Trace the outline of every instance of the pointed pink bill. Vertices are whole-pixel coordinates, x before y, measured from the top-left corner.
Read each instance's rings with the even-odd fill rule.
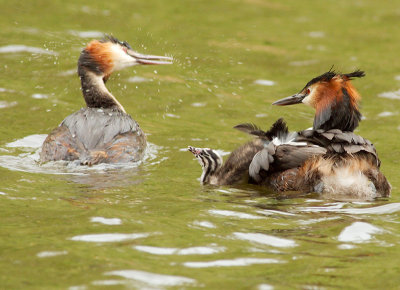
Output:
[[[144,65],[159,65],[172,64],[173,58],[171,57],[164,56],[146,55],[138,53],[132,50],[128,50],[127,53],[131,56],[136,59],[137,63]]]

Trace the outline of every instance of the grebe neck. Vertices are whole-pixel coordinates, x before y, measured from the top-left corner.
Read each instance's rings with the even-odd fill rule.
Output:
[[[87,107],[94,108],[107,108],[116,109],[125,113],[126,112],[122,105],[118,101],[108,90],[105,85],[106,77],[104,77],[88,70],[82,67],[78,67],[78,72],[81,82],[81,88]]]

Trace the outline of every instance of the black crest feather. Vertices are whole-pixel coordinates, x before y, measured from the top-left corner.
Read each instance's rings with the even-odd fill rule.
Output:
[[[345,74],[342,75],[346,77],[350,80],[354,78],[360,78],[365,76],[365,72],[358,69],[358,70],[355,71],[351,73]]]
[[[261,130],[257,125],[249,123],[246,123],[235,126],[234,128],[246,133],[257,136],[263,139],[266,139],[270,141],[275,137],[288,134],[288,128],[283,118],[280,118],[273,124],[269,130],[265,132],[265,131]]]
[[[115,37],[111,35],[105,34],[104,38],[100,41],[104,43],[105,42],[111,42],[117,44],[121,44],[119,45],[124,46],[128,48],[128,49],[132,49],[132,48],[129,44],[129,43],[125,41],[121,41],[119,40]]]
[[[101,42],[105,42],[120,43],[120,41],[115,37],[113,35],[105,34],[103,40],[102,38]]]
[[[365,72],[358,69],[355,71],[350,73],[344,74],[334,71],[332,66],[330,70],[316,77],[309,81],[301,91],[310,86],[316,83],[321,82],[327,82],[331,81],[334,77],[339,76],[344,77],[346,81],[347,80],[351,80],[354,78],[360,78],[365,76]]]
[[[333,65],[332,67],[329,71],[322,74],[321,75],[314,78],[309,81],[301,91],[310,86],[318,82],[328,82],[338,74],[333,70],[332,71]]]

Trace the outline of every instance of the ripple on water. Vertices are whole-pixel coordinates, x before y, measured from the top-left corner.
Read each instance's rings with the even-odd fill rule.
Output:
[[[190,268],[199,268],[218,267],[222,267],[243,266],[248,266],[256,264],[268,264],[283,263],[283,261],[277,259],[267,258],[236,258],[238,259],[207,261],[209,262],[184,262],[183,265]]]
[[[395,115],[397,115],[397,113],[390,112],[386,111],[380,113],[376,116],[381,117],[387,117]]]
[[[378,97],[386,98],[391,99],[395,99],[400,100],[400,89],[396,91],[385,92],[378,94]]]
[[[167,117],[179,119],[180,117],[181,116],[170,113],[165,113],[164,116],[168,116]]]
[[[97,217],[93,217],[89,220],[92,222],[96,222],[101,223],[107,225],[118,225],[122,224],[122,223],[121,219],[117,218],[111,218]]]
[[[134,76],[129,78],[128,77],[127,81],[133,83],[140,83],[153,81],[154,80],[147,78],[138,76]]]
[[[198,282],[194,279],[181,276],[177,276],[158,274],[143,271],[133,270],[117,270],[115,271],[106,272],[105,275],[112,275],[124,277],[124,278],[137,281],[143,283],[148,286],[158,287],[167,286],[171,287],[174,286],[182,286],[190,284],[194,284]]]
[[[194,102],[196,103],[192,103],[191,106],[196,107],[204,107],[208,104],[206,103]]]
[[[312,31],[308,33],[308,36],[312,38],[321,38],[325,37],[325,32],[321,31]]]
[[[342,208],[344,204],[340,204],[335,206],[327,207],[310,207],[302,208],[299,210],[306,212],[334,212],[350,214],[389,214],[394,213],[400,211],[400,203],[391,203],[389,204],[381,205],[381,206],[362,208]]]
[[[263,219],[263,217],[258,216],[245,213],[227,210],[209,210],[209,213],[213,215],[223,216],[228,217],[234,217],[242,219]]]
[[[261,214],[269,216],[270,215],[276,215],[293,216],[298,216],[295,214],[291,213],[282,211],[274,210],[257,210],[256,212]]]
[[[246,240],[248,241],[266,245],[277,247],[293,247],[297,246],[296,242],[292,240],[287,239],[259,233],[248,233],[236,232],[232,234],[234,235],[234,237],[241,240]]]
[[[268,284],[262,284],[258,285],[257,289],[260,290],[273,290],[274,288],[274,287]]]
[[[129,240],[133,240],[147,237],[151,235],[151,233],[134,233],[130,234],[114,233],[106,233],[102,234],[97,234],[79,235],[71,238],[69,239],[73,241],[94,242],[120,242]]]
[[[342,244],[338,245],[338,248],[344,250],[352,249],[356,248],[356,246],[352,244]]]
[[[4,101],[0,101],[0,109],[7,108],[9,108],[17,105],[18,103],[16,101],[10,102]]]
[[[97,280],[90,283],[95,286],[107,286],[122,285],[126,284],[126,281],[122,280]]]
[[[69,30],[69,33],[72,35],[77,36],[83,38],[100,38],[104,37],[104,33],[103,32],[95,31],[83,31]]]
[[[42,134],[37,134],[33,135],[30,135],[18,140],[6,144],[6,147],[17,148],[15,147],[35,148],[40,148],[43,143],[43,142],[47,136],[48,135]]]
[[[137,245],[139,246],[134,246],[133,248],[139,251],[157,255],[208,255],[217,253],[225,251],[225,247],[204,247],[206,246],[199,247],[179,248],[169,248],[161,247],[145,246]]]
[[[291,66],[307,66],[312,65],[318,63],[318,60],[305,60],[301,61],[293,61],[288,64]]]
[[[274,81],[270,80],[258,79],[259,80],[255,80],[254,83],[255,84],[266,86],[274,86],[276,83]]]
[[[34,93],[36,94],[32,94],[31,97],[35,99],[48,99],[49,97],[48,95],[44,94]]]
[[[195,221],[192,223],[194,226],[198,226],[208,228],[216,228],[216,226],[212,223],[208,221]]]
[[[344,242],[363,243],[367,242],[372,239],[372,234],[382,233],[385,231],[384,230],[368,223],[362,222],[354,222],[354,223],[347,227],[339,234],[338,239],[339,241]]]
[[[36,256],[40,258],[52,257],[56,256],[65,255],[69,253],[66,251],[44,251],[42,252],[38,252]]]
[[[28,46],[22,45],[6,45],[8,46],[4,46],[0,47],[0,53],[13,53],[26,52],[34,54],[41,54],[54,55],[58,55],[58,53],[47,49],[43,49],[41,48]]]

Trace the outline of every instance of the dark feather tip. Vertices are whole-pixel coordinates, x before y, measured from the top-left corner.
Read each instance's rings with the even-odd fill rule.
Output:
[[[245,124],[240,124],[235,126],[234,129],[236,129],[243,132],[253,135],[259,136],[264,135],[265,132],[260,129],[257,125],[250,123],[243,123]]]
[[[348,78],[350,80],[354,78],[360,78],[365,76],[365,72],[360,70],[357,70],[351,73],[345,74],[342,75]]]
[[[276,137],[280,135],[284,135],[288,134],[289,131],[287,126],[286,123],[282,117],[275,122],[267,132],[265,132],[265,136],[269,139],[272,140],[273,137]]]

